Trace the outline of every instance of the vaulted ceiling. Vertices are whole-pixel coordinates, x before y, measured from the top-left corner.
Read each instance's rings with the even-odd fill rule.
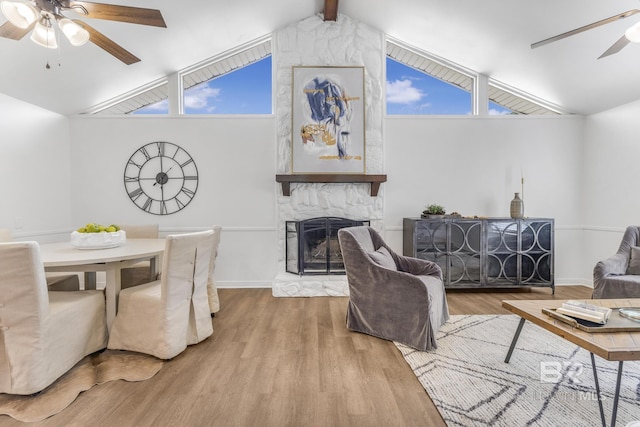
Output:
[[[585,1],[581,0],[454,0],[340,0],[338,12],[376,28],[395,38],[563,107],[572,112],[586,114],[597,112],[640,99],[640,44],[630,44],[617,54],[601,59],[596,59],[623,35],[626,29],[640,20],[640,13],[535,49],[529,47],[532,43],[635,8],[640,7],[640,0]],[[108,3],[162,10],[168,28],[161,28],[84,18],[69,11],[69,17],[82,19],[142,60],[127,66],[93,44],[73,48],[66,40],[61,40],[61,49],[52,50],[36,45],[27,36],[19,41],[0,38],[0,92],[64,115],[76,114],[121,94],[323,11],[325,0],[212,0],[103,0]]]

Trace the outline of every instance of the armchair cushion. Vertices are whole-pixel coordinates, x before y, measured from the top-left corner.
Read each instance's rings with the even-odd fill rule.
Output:
[[[379,249],[373,252],[368,253],[369,256],[373,261],[375,263],[382,267],[392,270],[397,270],[397,267],[393,258],[389,251],[384,247],[380,247]]]

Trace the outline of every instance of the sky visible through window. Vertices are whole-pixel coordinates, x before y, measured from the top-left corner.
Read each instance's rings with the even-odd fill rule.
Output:
[[[272,64],[271,55],[259,61],[188,89],[184,95],[184,114],[272,114]],[[386,92],[387,115],[470,115],[472,111],[472,100],[471,93],[391,59],[387,57],[387,73]],[[133,114],[168,114],[168,101],[164,100],[133,112]],[[509,110],[490,101],[489,108],[490,114],[511,114]]]
[[[272,114],[272,65],[271,56],[270,56],[237,70],[196,86],[185,91],[184,100],[184,106],[185,114]]]
[[[184,114],[272,114],[272,88],[271,55],[261,60],[211,80],[195,86],[185,91],[184,98]],[[166,99],[155,104],[150,105],[134,112],[134,114],[168,114],[168,103]]]
[[[386,84],[387,114],[392,115],[470,115],[472,111],[472,100],[471,93],[391,59],[387,57],[387,80]],[[490,114],[510,114],[509,110],[490,101],[489,108]]]

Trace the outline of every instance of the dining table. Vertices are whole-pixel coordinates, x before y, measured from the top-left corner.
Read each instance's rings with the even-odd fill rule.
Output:
[[[85,289],[96,289],[96,272],[106,272],[105,289],[106,315],[107,326],[109,331],[117,313],[118,301],[118,296],[121,289],[121,269],[133,266],[139,261],[150,260],[150,280],[157,276],[160,266],[165,247],[165,239],[127,239],[124,243],[116,247],[96,249],[83,249],[75,247],[69,242],[48,243],[40,245],[40,251],[45,271],[50,272],[85,272]]]

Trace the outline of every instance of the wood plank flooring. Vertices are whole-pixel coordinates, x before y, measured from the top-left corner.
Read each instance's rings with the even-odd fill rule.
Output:
[[[349,332],[344,325],[348,298],[330,297],[300,298],[273,298],[270,289],[220,289],[221,310],[213,320],[214,334],[204,342],[191,347],[165,365],[156,376],[146,381],[133,383],[119,381],[103,384],[83,393],[63,412],[33,426],[352,426],[445,426],[439,413],[393,343],[361,334]],[[502,299],[553,299],[590,298],[591,289],[583,286],[558,286],[554,297],[549,288],[534,288],[530,290],[472,291],[449,291],[447,296],[451,314],[476,314],[509,313],[499,305]],[[5,416],[0,416],[0,426],[25,425]]]

